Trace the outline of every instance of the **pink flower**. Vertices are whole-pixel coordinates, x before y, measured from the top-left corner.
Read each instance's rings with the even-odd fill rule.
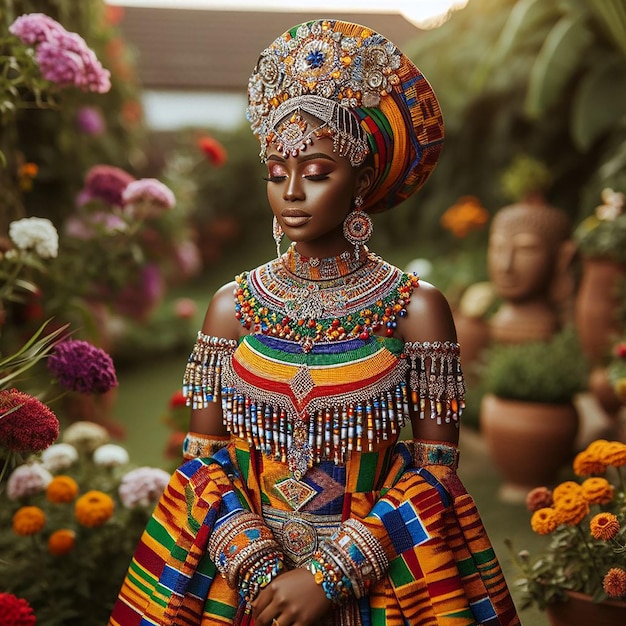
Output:
[[[187,298],[178,298],[174,303],[174,312],[176,316],[181,319],[192,319],[196,315],[197,311],[197,306],[194,300]]]
[[[111,358],[107,353],[85,341],[68,339],[56,345],[55,349],[48,359],[47,365],[62,386],[70,390],[82,393],[104,393],[117,386],[118,383],[113,362]]]
[[[125,189],[122,195],[122,199],[125,205],[134,216],[142,218],[156,216],[163,210],[172,209],[176,203],[174,194],[168,187],[158,180],[153,178],[147,178],[131,182]]]
[[[124,289],[119,293],[115,301],[115,307],[120,314],[128,316],[138,320],[146,319],[150,313],[162,298],[165,290],[164,281],[158,266],[154,264],[148,264],[143,267],[139,276],[133,281],[128,283]]]
[[[12,594],[8,593],[0,593],[0,626],[34,626],[36,623],[36,617],[32,608],[27,601]]]
[[[113,206],[123,206],[122,194],[125,189],[135,178],[123,170],[115,166],[103,165],[96,165],[89,170],[85,179],[85,185],[78,198],[78,205],[82,206],[88,202],[94,200],[99,200]]]
[[[95,211],[86,215],[72,216],[67,220],[64,226],[64,231],[66,235],[75,239],[84,240],[89,240],[94,238],[99,232],[109,236],[125,232],[128,227],[127,223],[118,215],[102,211]]]
[[[48,485],[52,480],[52,474],[40,463],[32,463],[19,466],[13,470],[7,481],[7,497],[11,500],[17,500],[45,492]]]
[[[59,422],[54,413],[44,404],[36,398],[32,396],[14,389],[0,391],[0,444],[7,449],[22,453],[42,451],[50,446],[57,438],[59,434]]]
[[[146,507],[154,505],[158,500],[162,494],[170,479],[170,474],[161,469],[149,467],[141,467],[127,473],[122,479],[119,488],[119,495],[122,502],[126,508],[132,509],[138,507]]]
[[[67,32],[62,25],[50,17],[42,13],[30,13],[18,17],[9,28],[9,31],[28,45],[33,45],[49,40],[58,33],[63,33]]]
[[[103,134],[106,129],[105,121],[101,111],[98,107],[84,106],[78,109],[76,118],[76,122],[79,129],[80,130],[87,135],[96,136]]]
[[[85,91],[105,93],[111,89],[110,72],[102,67],[95,54],[87,45],[83,38],[76,33],[64,32],[56,32],[50,39],[39,44],[35,54],[41,73],[44,78],[61,86],[73,85]]]

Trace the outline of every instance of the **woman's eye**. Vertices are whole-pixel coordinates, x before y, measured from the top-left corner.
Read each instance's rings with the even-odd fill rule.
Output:
[[[328,174],[324,173],[319,173],[321,174],[305,174],[304,176],[307,180],[318,181],[323,180],[328,178]]]
[[[286,175],[270,175],[263,177],[263,179],[268,182],[273,182],[273,183],[277,182],[281,182],[285,180],[286,179]]]

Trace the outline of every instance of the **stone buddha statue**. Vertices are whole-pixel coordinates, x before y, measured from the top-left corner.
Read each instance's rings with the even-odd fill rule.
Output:
[[[496,293],[504,301],[490,322],[491,340],[501,343],[518,343],[536,340],[548,340],[560,328],[562,303],[572,294],[574,285],[570,270],[575,251],[575,243],[570,240],[571,224],[566,212],[541,202],[526,202],[504,207],[496,213],[490,229],[488,251],[488,271]]]

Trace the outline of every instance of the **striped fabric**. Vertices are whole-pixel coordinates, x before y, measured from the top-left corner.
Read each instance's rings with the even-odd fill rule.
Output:
[[[410,450],[401,442],[392,455],[389,446],[379,452],[358,454],[337,474],[328,463],[315,468],[310,484],[323,484],[332,479],[337,483],[336,498],[322,506],[313,499],[308,511],[329,513],[340,510],[344,519],[351,517],[360,519],[380,541],[390,558],[388,576],[371,590],[370,596],[354,602],[323,622],[337,626],[403,626],[409,625],[468,626],[478,624],[516,626],[519,622],[498,563],[474,503],[454,473],[444,467],[412,468]],[[288,508],[268,486],[272,483],[263,479],[285,473],[284,465],[247,447],[246,441],[237,440],[210,459],[197,459],[182,465],[173,476],[140,541],[108,626],[249,625],[240,608],[236,592],[228,587],[206,555],[207,540],[221,512],[244,508],[261,512],[261,503]]]

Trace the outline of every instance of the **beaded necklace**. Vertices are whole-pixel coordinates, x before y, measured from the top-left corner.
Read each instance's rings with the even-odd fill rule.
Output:
[[[386,336],[392,337],[399,317],[404,317],[413,290],[418,284],[418,277],[404,273],[369,251],[365,251],[358,264],[340,256],[321,260],[313,266],[291,248],[282,257],[237,277],[237,286],[234,293],[236,316],[244,327],[251,331],[302,343],[304,351],[309,351],[315,342],[338,341],[356,338],[367,339],[384,327]],[[339,275],[330,278],[310,279],[310,271],[318,267],[336,267]],[[301,276],[293,273],[293,269],[305,275]]]

